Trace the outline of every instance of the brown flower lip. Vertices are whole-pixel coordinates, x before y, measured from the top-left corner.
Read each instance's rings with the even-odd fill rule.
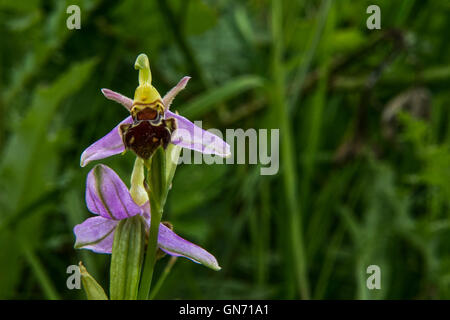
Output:
[[[151,121],[145,120],[135,122],[131,125],[127,124],[122,125],[120,128],[122,134],[123,142],[126,148],[131,150],[138,156],[143,159],[149,159],[158,147],[161,146],[165,149],[171,140],[172,133],[175,129],[176,124],[175,119],[172,118],[168,119],[163,119],[159,125],[153,125]]]

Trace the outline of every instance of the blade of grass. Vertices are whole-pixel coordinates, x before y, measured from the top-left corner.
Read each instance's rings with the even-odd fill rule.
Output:
[[[260,196],[261,200],[260,209],[261,216],[260,221],[260,229],[258,262],[258,266],[257,270],[258,274],[258,282],[260,286],[265,286],[268,276],[268,271],[271,267],[268,264],[270,256],[270,242],[271,211],[270,192],[270,185],[266,181],[262,181],[260,188]]]
[[[329,50],[323,46],[322,49],[318,54],[318,59],[320,63],[319,71],[320,75],[318,86],[312,98],[312,102],[308,107],[309,111],[305,124],[307,131],[308,138],[305,142],[303,167],[300,184],[302,212],[311,212],[312,217],[308,219],[310,223],[324,214],[330,212],[330,210],[320,210],[317,205],[317,202],[313,203],[311,195],[312,183],[314,178],[316,165],[319,152],[320,154],[322,130],[324,118],[323,114],[326,106],[329,68],[331,59]],[[315,234],[310,232],[309,228],[306,229],[306,238],[311,240],[307,242],[308,259],[312,261],[314,252],[310,252],[311,245],[318,241],[323,237],[329,237],[328,232],[328,227],[331,221],[329,218],[320,222],[320,230]],[[332,10],[323,32],[323,38],[325,42],[329,39],[334,29],[335,21],[335,10]],[[333,194],[338,196],[339,191],[334,191]],[[329,12],[329,6],[326,6],[326,11]]]
[[[330,242],[331,244],[327,251],[326,257],[321,269],[317,283],[315,287],[313,298],[318,300],[324,298],[326,290],[337,256],[337,251],[341,245],[343,239],[344,233],[344,229],[341,225],[334,233]]]
[[[51,280],[42,264],[39,259],[25,241],[20,241],[21,246],[23,254],[25,258],[30,265],[32,270],[42,289],[47,299],[54,300],[59,300],[60,298]]]
[[[303,241],[301,209],[298,201],[297,172],[294,157],[295,147],[293,141],[292,129],[288,112],[288,106],[286,102],[285,91],[285,76],[282,62],[283,52],[282,29],[282,3],[276,0],[272,0],[272,7],[271,26],[273,51],[272,62],[272,75],[273,79],[272,98],[272,107],[278,111],[281,136],[281,159],[283,181],[285,192],[285,197],[287,208],[287,214],[288,224],[287,231],[289,235],[291,255],[287,261],[292,261],[295,274],[298,292],[301,298],[305,299],[309,299],[309,284],[307,274],[307,264]]]
[[[153,300],[158,293],[164,282],[172,269],[173,266],[177,260],[177,256],[172,256],[165,267],[160,277],[156,283],[151,291],[149,298],[151,300]]]
[[[311,44],[309,45],[308,49],[304,54],[303,62],[298,71],[292,82],[293,92],[289,101],[289,110],[292,111],[298,103],[302,95],[300,95],[305,79],[318,45],[321,38],[322,32],[326,23],[329,9],[331,4],[331,0],[322,1],[319,13],[319,16]]]

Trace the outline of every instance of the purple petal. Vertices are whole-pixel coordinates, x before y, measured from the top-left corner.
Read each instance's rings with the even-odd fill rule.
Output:
[[[184,89],[187,84],[187,82],[192,78],[188,76],[186,76],[182,78],[177,85],[170,90],[163,98],[163,103],[167,111],[168,110],[169,110],[171,104],[176,95],[182,90]]]
[[[178,256],[185,257],[193,261],[204,265],[216,271],[221,269],[215,257],[208,252],[202,248],[180,237],[163,224],[160,224],[158,238],[158,244],[161,249],[167,253],[174,256]]]
[[[177,121],[177,129],[172,136],[172,143],[180,146],[186,148],[201,152],[205,154],[214,154],[223,157],[231,156],[230,147],[227,143],[217,136],[200,128],[186,118],[167,110],[166,113],[166,118],[174,117]]]
[[[130,111],[131,109],[133,104],[133,100],[119,93],[113,91],[109,89],[103,88],[101,90],[104,96],[108,99],[116,102],[123,105],[126,109]]]
[[[142,213],[141,208],[133,200],[126,186],[115,172],[110,168],[104,165],[97,165],[88,173],[86,189],[86,202],[89,210],[94,213],[98,214],[107,219],[120,220]]]
[[[106,158],[110,156],[122,153],[125,149],[122,138],[119,132],[119,126],[123,124],[131,124],[133,121],[131,115],[124,120],[118,124],[115,128],[102,138],[95,142],[91,145],[82,153],[81,158],[80,165],[83,167],[87,165],[90,161]]]
[[[79,248],[88,249],[98,253],[111,253],[113,244],[114,234],[115,229],[118,222],[114,220],[106,219],[100,216],[97,216],[86,219],[82,224],[79,224],[74,227],[74,231],[76,238],[75,248]]]

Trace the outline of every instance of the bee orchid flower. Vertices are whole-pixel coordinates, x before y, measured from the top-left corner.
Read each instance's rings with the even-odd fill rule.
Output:
[[[139,85],[135,92],[134,100],[108,89],[101,90],[105,97],[123,105],[131,114],[105,136],[88,147],[82,154],[80,164],[83,167],[93,160],[97,160],[121,153],[130,148],[141,158],[148,159],[156,148],[161,145],[165,147],[170,143],[206,154],[212,154],[224,157],[231,156],[230,146],[219,137],[198,127],[188,119],[169,110],[172,101],[179,92],[184,89],[190,77],[183,77],[176,86],[169,91],[162,99],[158,92],[151,84],[151,74],[148,59],[145,54],[141,54],[136,61],[135,68],[139,70]]]
[[[97,253],[111,253],[112,251],[115,230],[120,220],[129,218],[140,214],[144,219],[147,232],[150,226],[151,215],[149,202],[147,201],[142,205],[138,205],[125,184],[120,178],[112,169],[105,165],[99,164],[94,167],[88,174],[86,185],[86,201],[88,209],[97,216],[88,218],[82,223],[74,227],[74,231],[76,238],[75,248],[89,249]],[[158,247],[166,253],[173,256],[185,257],[193,261],[204,265],[214,270],[221,270],[215,257],[202,248],[180,237],[176,234],[167,226],[161,223],[159,227],[158,240]]]

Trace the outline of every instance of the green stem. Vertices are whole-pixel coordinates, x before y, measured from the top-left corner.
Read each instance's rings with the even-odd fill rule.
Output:
[[[30,265],[32,270],[36,277],[47,299],[54,300],[59,300],[60,298],[50,278],[41,262],[27,243],[21,239],[20,244],[25,258]]]
[[[156,254],[158,247],[158,239],[159,227],[161,220],[163,209],[159,207],[152,198],[149,193],[150,204],[151,212],[151,221],[147,248],[140,288],[139,292],[138,299],[143,300],[149,299],[152,279],[153,277],[153,273],[156,260]]]
[[[147,182],[148,188],[146,188],[148,195],[150,204],[151,218],[146,255],[145,257],[144,266],[138,298],[141,299],[149,299],[152,279],[156,260],[156,255],[158,247],[158,237],[159,227],[161,220],[170,182],[167,181],[167,176],[172,173],[169,166],[170,174],[167,174],[166,161],[166,155],[163,148],[159,147],[154,153],[150,159],[145,161],[145,165],[147,168]]]

